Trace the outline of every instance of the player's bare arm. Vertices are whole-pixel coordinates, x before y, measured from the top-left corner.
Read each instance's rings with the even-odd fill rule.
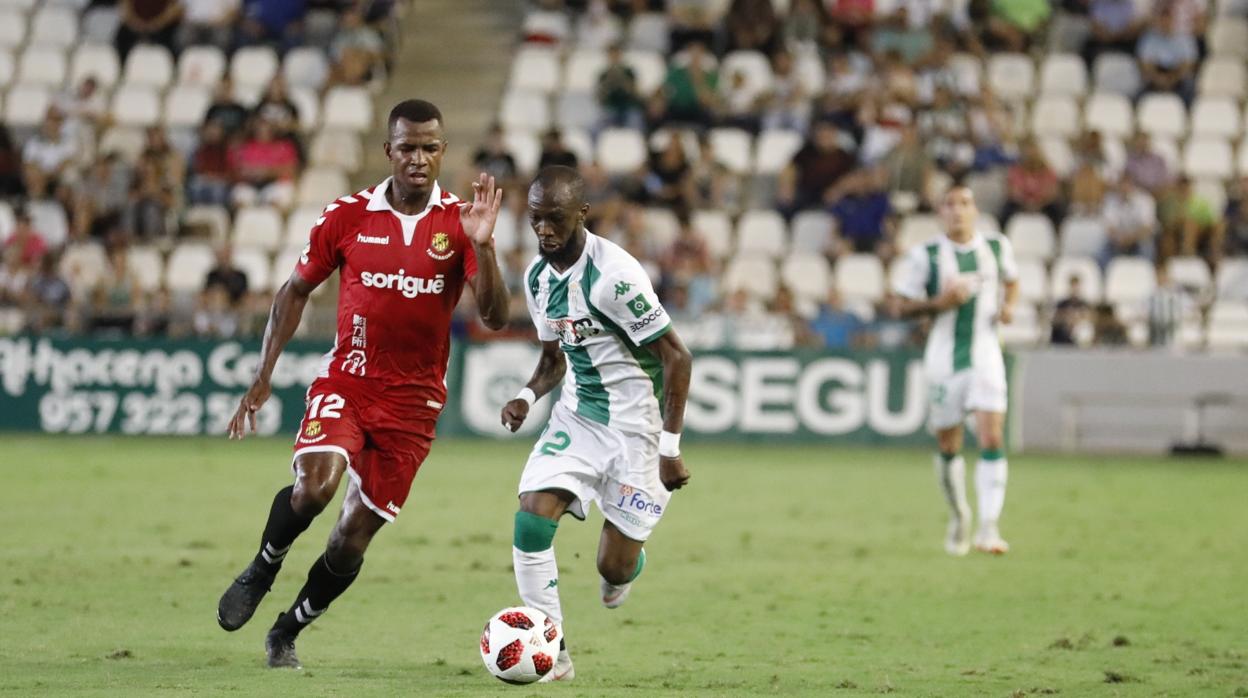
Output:
[[[493,232],[502,201],[502,190],[495,187],[495,177],[482,173],[477,181],[473,183],[473,203],[460,209],[460,219],[466,235],[471,240],[476,257],[478,270],[476,275],[468,281],[476,299],[479,314],[484,325],[492,330],[498,330],[505,326],[508,320],[508,296],[496,256]]]
[[[913,299],[900,297],[895,301],[894,310],[896,314],[902,317],[911,317],[936,314],[960,307],[972,297],[972,290],[970,285],[955,280],[944,291],[934,298],[926,299]]]
[[[692,355],[673,328],[645,347],[662,363],[664,388],[663,405],[664,423],[663,428],[664,434],[679,435],[683,427],[683,419],[688,396],[692,365]],[[678,451],[664,456],[664,447],[661,441],[660,450],[660,481],[670,491],[679,489],[689,482],[690,476]]]
[[[566,359],[557,341],[543,341],[541,354],[533,375],[525,387],[533,393],[533,401],[550,392],[562,381],[566,370]],[[508,402],[503,408],[501,416],[503,425],[513,432],[517,431],[527,417],[531,406],[529,401],[518,397]]]
[[[271,375],[279,356],[299,325],[308,299],[316,286],[307,282],[295,272],[276,293],[262,341],[261,360],[251,387],[243,397],[229,425],[228,434],[231,439],[243,439],[249,425],[251,433],[256,433],[256,413],[271,395]]]
[[[1004,282],[1004,297],[1002,305],[998,314],[998,321],[1003,324],[1009,324],[1012,322],[1014,309],[1017,303],[1019,295],[1019,284],[1017,280]]]

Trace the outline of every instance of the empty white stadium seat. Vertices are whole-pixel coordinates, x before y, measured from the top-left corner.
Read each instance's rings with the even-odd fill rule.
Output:
[[[1211,22],[1208,34],[1208,45],[1209,53],[1215,57],[1230,57],[1240,59],[1248,58],[1248,21],[1241,17],[1220,17],[1217,21]]]
[[[770,210],[751,210],[743,213],[737,223],[737,249],[739,254],[759,254],[775,260],[786,254],[788,248],[787,229],[784,219],[777,212]]]
[[[143,128],[156,124],[161,118],[161,105],[157,90],[149,86],[125,84],[119,87],[113,95],[111,103],[111,112],[119,125],[128,127]]]
[[[1131,55],[1122,53],[1102,53],[1096,59],[1093,66],[1094,90],[1118,94],[1119,96],[1134,97],[1142,87],[1142,80],[1135,57]]]
[[[123,72],[123,82],[134,85],[143,85],[163,89],[172,82],[174,74],[174,66],[172,54],[165,47],[152,44],[140,44],[132,49],[126,59]]]
[[[1187,143],[1183,151],[1183,171],[1191,178],[1206,178],[1225,179],[1230,177],[1234,169],[1232,151],[1229,143],[1221,138],[1211,137],[1195,137]]]
[[[16,48],[24,43],[27,25],[23,14],[10,8],[0,7],[0,47]]]
[[[267,251],[273,251],[281,247],[283,241],[284,223],[281,213],[275,208],[268,206],[250,206],[240,208],[235,214],[231,239],[236,248],[256,248]]]
[[[751,153],[754,139],[744,130],[732,128],[715,128],[710,131],[708,137],[714,160],[734,174],[741,175],[748,174],[751,170]]]
[[[1017,260],[1019,278],[1018,279],[1020,300],[1027,303],[1044,303],[1050,300],[1048,292],[1049,283],[1048,276],[1042,261],[1034,258],[1022,258]]]
[[[1208,345],[1210,349],[1218,351],[1241,350],[1248,348],[1248,304],[1233,301],[1229,302],[1218,302],[1211,308],[1208,318]]]
[[[1106,269],[1105,282],[1105,301],[1114,304],[1140,304],[1147,300],[1156,287],[1156,274],[1151,261],[1142,257],[1120,256],[1112,259]]]
[[[1241,131],[1241,113],[1236,100],[1228,97],[1198,97],[1194,103],[1191,115],[1191,129],[1193,136],[1212,136],[1227,139],[1236,139]]]
[[[77,86],[88,77],[94,77],[101,88],[106,90],[112,88],[118,81],[120,77],[120,64],[115,50],[112,46],[100,44],[81,44],[73,52],[70,63],[69,82],[70,86]]]
[[[1107,233],[1103,224],[1098,218],[1084,217],[1069,217],[1062,222],[1060,233],[1060,248],[1062,256],[1073,257],[1094,257],[1101,253],[1107,241]]]
[[[592,162],[594,158],[594,141],[587,131],[580,129],[568,129],[561,132],[562,142],[567,149],[576,155],[579,163],[585,163]]]
[[[53,4],[47,4],[39,8],[31,18],[28,37],[29,43],[56,47],[64,49],[74,45],[78,40],[78,13],[69,7]]]
[[[1001,341],[1006,347],[1020,348],[1033,347],[1044,339],[1043,327],[1040,323],[1036,308],[1032,303],[1022,302],[1015,306],[1011,323],[1007,324],[1000,324],[997,329]]]
[[[633,70],[636,76],[638,90],[643,94],[651,94],[663,84],[667,73],[667,64],[663,55],[652,51],[640,50],[628,50],[624,56],[624,60]]]
[[[679,234],[679,223],[675,215],[670,209],[661,207],[648,207],[644,209],[643,218],[644,222],[643,227],[646,232],[647,244],[659,249],[664,249],[670,246]]]
[[[282,62],[282,74],[288,86],[293,88],[301,87],[319,90],[324,86],[329,76],[330,68],[328,60],[322,50],[315,47],[306,46],[294,48],[287,52]]]
[[[115,7],[100,6],[90,8],[83,16],[81,26],[83,38],[87,41],[108,44],[112,44],[120,23],[119,15]]]
[[[199,45],[187,47],[179,57],[178,66],[178,82],[182,85],[212,88],[221,80],[225,73],[227,61],[225,54],[217,46]]]
[[[183,215],[183,228],[196,227],[206,229],[211,240],[216,244],[221,244],[227,241],[230,233],[230,215],[228,210],[222,206],[210,205],[196,205],[188,208]]]
[[[273,289],[272,264],[268,253],[263,249],[243,247],[234,249],[232,253],[232,263],[243,272],[247,279],[249,291],[267,293]]]
[[[571,91],[592,93],[596,90],[598,78],[607,65],[607,58],[605,52],[598,49],[584,48],[578,48],[569,54],[563,65],[562,85],[565,91]]]
[[[1081,126],[1081,109],[1073,97],[1059,94],[1047,94],[1040,97],[1033,106],[1031,114],[1031,131],[1038,136],[1058,136],[1069,138],[1078,134]]]
[[[1218,267],[1216,279],[1216,293],[1219,300],[1248,302],[1248,257],[1231,257],[1223,260]]]
[[[1054,256],[1056,245],[1056,236],[1052,222],[1046,215],[1035,213],[1017,213],[1007,223],[1005,232],[1010,239],[1016,256],[1021,259],[1034,259],[1046,261]]]
[[[511,65],[508,89],[536,92],[543,94],[553,93],[559,84],[560,70],[559,53],[551,47],[523,46],[511,56]]]
[[[532,132],[542,132],[549,128],[551,121],[548,97],[544,94],[530,91],[510,90],[502,98],[499,111],[499,121],[506,130],[520,130]]]
[[[879,258],[872,254],[849,254],[837,259],[834,276],[837,290],[847,303],[860,302],[873,303],[883,298],[885,291],[885,275],[883,266]]]
[[[43,85],[53,88],[60,88],[65,81],[68,73],[68,67],[64,50],[58,47],[38,46],[30,46],[22,52],[17,73],[17,82],[24,84],[32,84]]]
[[[606,129],[599,136],[596,146],[596,161],[610,174],[620,174],[636,170],[646,163],[648,153],[644,139],[638,132],[630,129]]]
[[[1079,55],[1064,53],[1054,53],[1046,56],[1041,72],[1041,84],[1040,89],[1041,95],[1065,95],[1075,97],[1081,97],[1087,92],[1088,86],[1087,68],[1083,60]]]
[[[8,91],[5,101],[5,123],[11,127],[32,127],[44,122],[48,106],[51,102],[51,90],[47,85],[17,84]]]
[[[785,259],[781,266],[780,275],[782,282],[800,300],[806,300],[816,303],[821,303],[827,300],[832,284],[833,274],[826,257],[821,255],[803,254],[795,254]]]
[[[528,131],[507,131],[504,135],[504,145],[515,161],[518,169],[521,173],[534,174],[540,160],[541,146],[536,134]]]
[[[369,131],[373,126],[373,106],[371,97],[366,88],[338,86],[329,89],[325,95],[322,112],[323,124],[326,128],[344,129],[360,133]]]
[[[315,204],[296,207],[288,216],[284,225],[283,248],[299,248],[309,241],[311,231],[322,214],[324,201],[321,205]]]
[[[783,130],[768,130],[762,132],[755,142],[754,167],[756,172],[761,175],[777,175],[791,162],[793,157],[802,147],[805,138],[799,131]]]
[[[166,95],[164,102],[164,121],[169,127],[191,129],[198,128],[202,123],[205,115],[212,101],[212,95],[209,89],[203,86],[183,84],[177,84],[170,89]]]
[[[348,179],[342,171],[335,168],[317,167],[305,170],[300,177],[296,199],[296,203],[300,205],[309,205],[324,204],[347,194],[351,193]]]
[[[603,118],[596,98],[592,93],[579,91],[563,91],[556,97],[555,114],[554,118],[557,125],[564,129],[591,129],[596,128]]]
[[[718,260],[723,260],[731,253],[733,248],[732,223],[727,214],[719,210],[699,210],[692,214],[691,221],[692,227],[701,234],[707,245],[709,252]]]
[[[797,213],[791,221],[791,248],[793,254],[826,255],[835,237],[836,222],[832,216],[824,211],[814,210],[808,210]]]
[[[1096,92],[1090,96],[1085,104],[1084,113],[1085,126],[1089,129],[1099,131],[1104,135],[1122,139],[1130,136],[1135,130],[1133,109],[1129,100],[1122,95],[1111,92]]]
[[[1021,101],[1031,98],[1035,90],[1035,67],[1030,57],[1024,54],[1010,53],[998,53],[991,56],[988,61],[988,82],[994,93],[1006,101]]]
[[[314,136],[311,143],[309,157],[311,164],[315,166],[325,165],[337,167],[346,172],[358,172],[361,168],[363,157],[362,147],[358,135],[352,132],[323,129]]]
[[[1213,288],[1213,279],[1208,265],[1203,258],[1192,256],[1178,256],[1170,258],[1167,262],[1167,272],[1172,281],[1195,292],[1198,298],[1204,298]]]
[[[1185,104],[1176,94],[1155,92],[1144,95],[1139,102],[1136,115],[1136,121],[1139,129],[1153,136],[1160,136],[1179,139],[1187,133],[1187,116]]]
[[[924,244],[937,238],[943,234],[943,227],[939,217],[932,214],[913,214],[905,217],[900,224],[897,237],[897,244],[900,250],[903,251],[915,245]]]
[[[1038,139],[1038,144],[1048,164],[1060,178],[1064,179],[1072,173],[1076,165],[1075,157],[1068,139],[1063,136],[1047,136]]]
[[[288,97],[295,106],[297,111],[300,128],[307,132],[314,132],[320,125],[320,110],[321,104],[315,89],[308,87],[291,87],[288,91]]]
[[[1200,67],[1198,82],[1198,91],[1201,96],[1208,97],[1225,97],[1239,101],[1245,96],[1245,69],[1242,61],[1230,58],[1222,58],[1212,57],[1204,61]]]
[[[953,72],[958,92],[963,95],[978,95],[981,90],[980,86],[982,81],[983,71],[982,61],[976,55],[968,53],[957,53],[950,58],[949,67]]]
[[[741,74],[744,78],[745,91],[753,95],[760,95],[770,90],[774,82],[774,78],[770,63],[765,55],[759,51],[740,50],[730,52],[724,57],[719,69],[722,83],[726,84],[730,82],[735,74]]]
[[[33,200],[26,203],[26,212],[30,215],[32,227],[39,232],[43,240],[49,248],[57,248],[63,245],[68,238],[69,228],[69,222],[64,209],[60,203],[53,200]]]
[[[164,261],[159,251],[155,247],[149,246],[132,246],[127,250],[126,261],[127,270],[134,276],[140,288],[144,291],[149,293],[158,290],[162,284],[165,270]],[[202,275],[198,280],[201,285],[204,279]]]
[[[231,60],[229,70],[232,81],[237,85],[248,85],[266,87],[278,73],[280,64],[276,51],[266,46],[246,46],[235,51]]]
[[[635,15],[629,23],[628,28],[627,45],[632,49],[644,50],[661,54],[666,54],[669,49],[670,26],[667,15],[661,12],[648,12]]]
[[[759,255],[739,254],[727,264],[723,278],[723,289],[726,294],[740,290],[744,290],[752,297],[768,301],[775,296],[778,286],[777,271],[773,260]]]
[[[164,280],[168,289],[176,293],[195,293],[202,290],[207,273],[216,265],[215,253],[210,245],[204,243],[184,242],[173,249],[166,264]]]
[[[1089,257],[1059,257],[1054,263],[1051,273],[1050,284],[1051,297],[1056,301],[1060,301],[1070,296],[1070,279],[1077,276],[1080,280],[1081,290],[1080,297],[1089,303],[1099,303],[1102,298],[1102,278],[1100,269],[1095,260]]]

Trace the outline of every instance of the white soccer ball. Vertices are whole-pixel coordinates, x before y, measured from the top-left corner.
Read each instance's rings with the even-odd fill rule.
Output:
[[[539,680],[552,671],[558,655],[562,632],[561,628],[539,610],[527,607],[510,607],[500,611],[487,621],[480,640],[481,657],[488,671],[497,678],[505,682],[515,684],[529,684]]]

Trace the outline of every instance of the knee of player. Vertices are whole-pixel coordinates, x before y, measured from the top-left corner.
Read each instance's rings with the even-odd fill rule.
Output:
[[[313,516],[318,514],[326,508],[333,498],[336,488],[334,483],[313,481],[301,477],[296,483],[291,495],[291,506],[297,512],[306,516]]]
[[[598,555],[597,566],[600,575],[610,584],[620,585],[628,583],[635,575],[637,568],[637,558],[627,559],[622,555],[613,555],[604,550],[600,550]]]
[[[522,509],[515,514],[514,527],[513,545],[517,550],[527,553],[535,553],[551,549],[558,524],[556,520]]]

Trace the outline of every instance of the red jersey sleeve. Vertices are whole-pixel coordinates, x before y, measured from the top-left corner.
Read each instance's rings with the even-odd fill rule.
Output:
[[[309,241],[305,246],[296,266],[296,272],[308,283],[318,285],[331,275],[340,265],[342,261],[340,244],[344,228],[344,216],[341,207],[338,211],[324,211],[311,229]]]

